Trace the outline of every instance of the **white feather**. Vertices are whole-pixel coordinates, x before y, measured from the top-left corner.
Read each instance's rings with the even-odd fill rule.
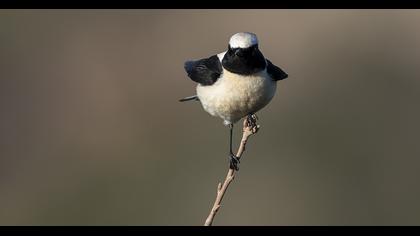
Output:
[[[252,46],[258,44],[258,40],[256,35],[252,33],[244,32],[234,34],[230,39],[229,44],[232,48],[247,48]]]
[[[223,73],[219,79],[213,85],[209,86],[198,85],[196,91],[204,110],[212,115],[223,119],[225,125],[233,124],[250,113],[254,113],[266,106],[272,99],[276,91],[276,82],[271,79],[265,70],[250,76],[246,76],[235,74],[223,69]],[[218,54],[219,58],[223,58],[224,53]]]

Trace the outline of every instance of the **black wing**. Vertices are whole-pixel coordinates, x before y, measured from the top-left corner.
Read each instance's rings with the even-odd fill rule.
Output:
[[[286,79],[288,76],[288,74],[278,67],[273,64],[267,58],[267,72],[272,78],[272,79],[276,81]]]
[[[222,72],[222,66],[218,57],[216,55],[208,58],[203,59],[195,61],[189,61],[185,62],[184,67],[190,78],[194,81],[203,85],[211,85],[215,83],[220,76]]]

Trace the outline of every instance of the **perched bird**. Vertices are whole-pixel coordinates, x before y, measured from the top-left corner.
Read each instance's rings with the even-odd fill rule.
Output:
[[[288,74],[265,58],[258,47],[259,43],[256,35],[248,32],[241,32],[235,34],[230,38],[227,51],[217,54],[205,59],[186,61],[184,67],[190,79],[198,83],[196,90],[196,95],[180,99],[181,102],[194,100],[200,101],[205,111],[224,120],[224,124],[230,128],[230,147],[229,154],[230,168],[238,170],[239,159],[232,153],[232,132],[234,123],[245,117],[251,122],[255,121],[255,113],[267,105],[273,97],[276,91],[277,81],[287,78]]]

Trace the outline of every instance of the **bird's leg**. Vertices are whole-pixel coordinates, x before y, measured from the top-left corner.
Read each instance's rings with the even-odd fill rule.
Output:
[[[256,121],[258,120],[258,116],[257,118],[256,114],[248,114],[247,118],[245,119],[247,119],[247,123],[248,127],[253,127],[257,126]]]
[[[238,171],[239,169],[238,165],[240,162],[238,158],[233,153],[232,148],[232,144],[233,128],[233,124],[231,124],[229,125],[230,131],[230,150],[229,154],[230,168],[235,170]]]

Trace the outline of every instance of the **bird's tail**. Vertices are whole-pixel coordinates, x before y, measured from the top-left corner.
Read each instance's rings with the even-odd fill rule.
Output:
[[[195,100],[195,101],[199,101],[199,99],[197,95],[193,95],[193,96],[186,97],[179,100],[181,102]]]

